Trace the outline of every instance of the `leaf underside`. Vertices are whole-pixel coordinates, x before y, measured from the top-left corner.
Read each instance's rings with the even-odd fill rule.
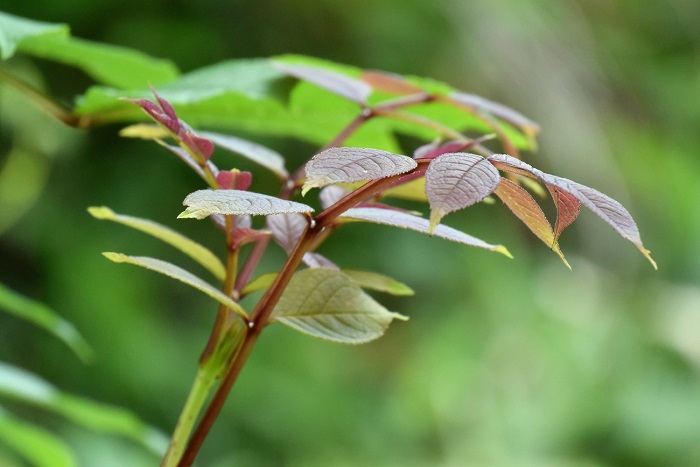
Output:
[[[327,269],[315,268],[298,271],[292,278],[271,315],[271,321],[279,322],[309,335],[334,342],[350,344],[361,344],[379,338],[385,331],[393,319],[407,319],[396,313],[390,312],[364,292],[354,281],[341,272]]]

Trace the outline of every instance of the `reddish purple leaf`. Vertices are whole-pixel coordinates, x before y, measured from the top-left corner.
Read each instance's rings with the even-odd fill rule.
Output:
[[[553,231],[551,225],[535,200],[525,189],[505,178],[501,178],[499,186],[496,188],[495,193],[514,214],[519,219],[541,240],[558,255],[567,266],[570,267],[559,247],[557,237]]]
[[[232,189],[245,191],[249,188],[252,182],[252,173],[245,171],[241,171],[237,169],[233,169],[228,171],[220,171],[216,178],[220,189]]]
[[[493,245],[452,228],[444,225],[439,225],[430,233],[428,220],[403,212],[384,209],[357,207],[350,209],[340,216],[341,219],[362,221],[392,226],[416,231],[459,243],[472,246],[483,248],[501,253],[509,257],[512,257],[506,248],[501,245]]]
[[[409,157],[375,149],[366,148],[332,147],[317,154],[305,165],[306,180],[302,188],[302,196],[312,188],[318,188],[337,183],[346,183],[379,179],[407,172],[417,167],[417,163]]]
[[[253,242],[270,235],[270,231],[264,231],[253,229],[247,228],[242,229],[234,229],[231,235],[233,248],[239,248],[245,244]]]
[[[372,92],[372,88],[361,80],[336,72],[327,69],[310,66],[275,61],[273,63],[276,68],[284,73],[302,80],[312,83],[333,93],[363,105],[366,103],[367,99]]]
[[[430,223],[431,231],[445,215],[451,212],[465,208],[481,201],[493,192],[499,184],[500,176],[497,169],[483,157],[468,153],[450,153],[441,155],[431,162],[425,174],[426,183],[425,187],[431,208]]]
[[[419,87],[409,82],[404,78],[398,75],[380,71],[371,71],[364,71],[361,76],[361,80],[370,85],[374,89],[389,92],[389,93],[406,95],[423,93],[424,91]]]

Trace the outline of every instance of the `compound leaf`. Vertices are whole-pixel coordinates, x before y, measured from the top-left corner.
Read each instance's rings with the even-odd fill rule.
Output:
[[[504,246],[500,245],[492,245],[472,236],[447,226],[443,225],[438,225],[431,233],[429,221],[423,218],[419,217],[399,211],[386,209],[366,207],[351,208],[340,216],[340,219],[362,221],[392,226],[416,231],[459,243],[486,249],[498,252],[512,259],[512,256]]]
[[[558,193],[554,201],[558,203],[557,208],[563,210],[562,221],[556,221],[560,231],[574,220],[575,204],[571,201],[572,197],[592,211],[607,223],[624,238],[633,243],[651,263],[656,270],[657,268],[655,261],[651,258],[649,250],[644,248],[637,226],[629,212],[617,201],[594,189],[562,177],[551,175],[543,172],[516,158],[499,153],[488,158],[496,167],[502,170],[539,179],[552,191],[552,189],[560,190],[571,195],[563,197]]]
[[[104,220],[108,220],[122,224],[143,232],[159,239],[167,243],[181,251],[196,261],[208,270],[218,279],[223,281],[225,274],[225,268],[222,262],[209,249],[177,232],[163,225],[150,220],[136,217],[118,214],[109,208],[104,206],[100,207],[92,207],[88,208],[88,212],[97,219]]]
[[[431,208],[430,223],[430,230],[434,229],[443,217],[448,213],[465,208],[481,201],[495,190],[498,185],[500,177],[497,169],[483,157],[468,153],[447,153],[439,156],[430,164],[425,174],[425,187]]]
[[[377,149],[340,147],[333,147],[325,150],[315,155],[305,166],[306,180],[302,188],[302,196],[312,188],[318,188],[337,183],[346,183],[379,179],[407,172],[417,167],[417,163],[412,158]]]
[[[213,190],[208,189],[196,191],[188,195],[182,203],[189,207],[177,217],[202,219],[213,214],[234,215],[265,215],[287,213],[305,213],[314,212],[313,208],[303,204],[258,193],[238,190]]]
[[[570,268],[569,264],[566,260],[558,244],[557,237],[553,231],[549,222],[540,207],[534,199],[525,189],[505,178],[501,178],[500,185],[496,188],[495,193],[514,214],[519,219],[541,240],[560,257],[566,266]]]
[[[123,254],[110,252],[104,252],[103,255],[110,260],[117,263],[124,263],[136,265],[162,274],[180,281],[197,289],[206,294],[231,310],[246,318],[248,317],[244,309],[230,298],[214,287],[193,274],[171,263],[154,258],[138,256],[128,256]]]
[[[354,281],[340,271],[318,268],[298,271],[292,278],[272,313],[271,321],[279,322],[309,335],[334,342],[350,344],[361,344],[379,338],[385,331],[393,319],[408,319],[400,314],[390,312],[364,292]]]

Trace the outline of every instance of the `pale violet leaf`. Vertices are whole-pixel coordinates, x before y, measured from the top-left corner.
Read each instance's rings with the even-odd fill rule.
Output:
[[[386,209],[365,207],[351,208],[340,216],[340,219],[361,221],[392,226],[416,231],[466,245],[473,246],[501,253],[509,257],[513,257],[503,245],[492,245],[472,236],[447,226],[443,225],[439,225],[431,232],[429,229],[430,225],[428,220],[404,212]]]
[[[308,252],[303,255],[302,261],[309,267],[312,268],[322,268],[336,270],[341,270],[338,266],[330,260],[324,256],[318,253],[314,252]]]
[[[340,200],[350,193],[350,191],[340,186],[332,185],[331,186],[327,186],[322,189],[319,194],[319,200],[323,209],[326,209]]]
[[[318,188],[337,183],[344,183],[374,180],[408,172],[417,167],[416,161],[409,157],[371,148],[333,147],[316,154],[305,166],[306,180],[302,188],[302,195],[314,187]]]
[[[240,155],[270,170],[281,178],[286,179],[289,175],[285,167],[284,159],[279,153],[260,144],[236,137],[212,132],[200,131],[197,133],[202,137],[210,140],[217,146]]]
[[[359,285],[342,272],[328,269],[312,268],[297,272],[292,278],[271,315],[271,321],[279,322],[309,335],[334,342],[352,344],[366,343],[383,335],[393,319],[407,319],[399,314],[389,311],[364,292]]]
[[[312,66],[274,61],[273,64],[276,69],[296,78],[312,83],[333,93],[360,104],[364,104],[369,96],[372,92],[372,87],[366,83],[360,80],[337,72],[322,68]]]
[[[188,208],[177,217],[182,218],[191,218],[202,219],[212,214],[235,215],[265,215],[287,213],[306,213],[313,212],[313,208],[303,204],[258,193],[238,190],[215,190],[207,189],[197,191],[188,195],[182,203]]]
[[[303,215],[296,213],[278,214],[267,216],[267,227],[272,233],[274,240],[289,254],[292,250],[308,226],[308,221]]]
[[[439,156],[430,164],[425,174],[425,188],[431,208],[430,223],[430,229],[434,228],[446,214],[465,208],[481,201],[492,193],[498,185],[500,178],[499,172],[494,166],[481,156],[469,153],[447,153]]]
[[[528,137],[533,138],[540,130],[539,125],[527,117],[511,108],[499,103],[487,99],[477,95],[461,92],[453,92],[449,97],[454,101],[477,111],[481,111],[486,112],[511,124],[521,129]]]

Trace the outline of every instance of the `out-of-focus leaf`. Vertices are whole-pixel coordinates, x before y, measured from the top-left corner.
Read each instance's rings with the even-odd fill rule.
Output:
[[[335,147],[323,151],[315,155],[305,166],[306,180],[302,188],[302,196],[313,187],[322,187],[336,183],[345,183],[378,179],[407,172],[415,168],[417,164],[413,159],[409,157],[375,149],[363,148]]]
[[[567,267],[571,268],[561,251],[556,237],[549,222],[540,207],[532,197],[525,189],[505,178],[501,178],[500,183],[495,192],[496,194],[513,213],[517,217],[541,240],[559,256]]]
[[[516,158],[501,153],[488,158],[496,167],[502,170],[538,179],[547,185],[568,193],[581,203],[592,211],[607,223],[624,238],[633,243],[651,263],[656,270],[657,268],[655,261],[651,258],[649,250],[644,248],[637,225],[627,210],[618,202],[594,189],[568,179],[545,173]],[[563,213],[559,233],[564,227],[572,222],[571,218],[573,215],[571,197],[556,196],[555,201],[563,204]]]
[[[117,263],[124,263],[136,265],[162,274],[180,281],[197,289],[206,294],[231,310],[246,318],[248,317],[244,309],[223,293],[198,277],[191,273],[177,266],[165,261],[149,257],[129,256],[123,254],[110,252],[106,252],[102,254],[110,260]]]
[[[200,131],[199,135],[210,140],[217,146],[240,155],[270,170],[281,178],[286,179],[289,175],[285,167],[284,158],[277,152],[262,145],[243,139],[232,136],[217,133]]]
[[[241,296],[246,296],[252,293],[262,290],[267,289],[274,281],[279,273],[266,273],[259,276],[247,283],[241,292]]]
[[[289,214],[279,214],[267,216],[267,225],[271,232],[276,242],[289,254],[292,250],[308,226],[308,222],[304,216],[300,214],[293,213]]]
[[[431,162],[425,174],[425,186],[431,209],[430,220],[430,231],[434,228],[441,220],[448,213],[465,208],[479,202],[492,193],[498,185],[500,177],[497,169],[483,157],[468,153],[449,153],[441,155]]]
[[[53,310],[41,303],[27,298],[13,291],[0,283],[0,308],[14,315],[31,322],[36,325],[46,330],[61,340],[69,347],[84,361],[90,361],[94,356],[94,352],[90,346],[78,332],[72,324],[62,318]]]
[[[540,130],[539,125],[515,110],[502,104],[487,99],[477,95],[460,92],[453,92],[449,97],[454,101],[460,104],[468,107],[478,112],[486,112],[515,126],[521,130],[533,144],[536,136]]]
[[[368,295],[352,280],[342,272],[319,268],[301,270],[294,275],[281,297],[271,316],[271,321],[284,324],[309,335],[339,343],[356,344],[366,343],[383,335],[393,319],[408,319],[402,315],[388,311]]]
[[[182,203],[189,207],[177,217],[202,219],[212,214],[235,215],[264,215],[288,213],[305,213],[314,212],[313,208],[303,204],[258,193],[236,190],[199,190],[188,195]]]
[[[387,197],[404,199],[422,202],[428,201],[428,197],[425,188],[425,177],[420,177],[408,182],[399,184],[390,188],[382,193],[382,197]]]
[[[0,58],[9,59],[17,50],[27,54],[55,61],[80,68],[99,82],[122,89],[145,87],[150,83],[157,84],[173,80],[180,73],[171,61],[150,57],[136,50],[70,37],[68,25],[39,22],[14,16],[0,12]]]
[[[314,252],[308,252],[303,255],[302,261],[311,268],[322,268],[336,270],[341,270],[338,266],[330,260],[324,256],[318,253]]]
[[[350,191],[340,186],[334,185],[330,185],[332,186],[327,186],[322,189],[319,194],[319,200],[323,209],[326,209],[340,200],[350,193]]]
[[[362,72],[361,79],[368,84],[375,90],[385,91],[394,94],[406,95],[413,94],[418,94],[424,92],[423,89],[414,84],[411,83],[404,78],[402,76],[380,71],[368,70]]]
[[[363,288],[387,293],[398,296],[411,296],[415,293],[410,287],[392,278],[375,272],[355,270],[345,269],[341,271]]]
[[[53,434],[48,431],[15,418],[0,408],[0,441],[12,449],[33,466],[38,467],[77,467],[78,463],[76,457],[68,445]]]
[[[429,229],[429,221],[419,217],[399,211],[375,208],[360,207],[350,209],[341,215],[340,219],[361,221],[392,226],[412,230],[470,246],[473,246],[498,252],[512,259],[512,256],[504,246],[500,245],[493,245],[452,228],[444,225],[438,225],[431,233]]]
[[[333,93],[360,104],[365,104],[369,96],[372,92],[372,88],[366,83],[358,79],[323,68],[306,65],[287,63],[283,61],[273,61],[273,65],[279,70],[289,75],[314,84]]]
[[[44,36],[67,37],[69,33],[69,29],[67,25],[63,24],[48,23],[22,18],[2,12],[0,12],[0,59],[6,60],[12,57],[15,53],[19,45],[25,40],[34,37]]]
[[[109,208],[103,206],[101,207],[92,207],[88,208],[88,212],[94,217],[101,220],[110,220],[125,225],[143,232],[155,237],[167,243],[181,251],[196,261],[208,270],[218,279],[223,281],[225,274],[225,268],[222,262],[208,249],[198,243],[171,229],[165,226],[150,220],[126,215],[117,214]]]
[[[38,407],[63,416],[73,422],[96,431],[127,437],[137,442],[157,454],[162,455],[168,443],[167,438],[159,431],[147,425],[129,411],[121,408],[92,401],[61,392],[52,385],[41,378],[22,369],[0,362],[0,396]]]
[[[35,151],[22,149],[14,146],[9,152],[4,155],[5,159],[0,167],[0,220],[0,235],[23,216],[34,204],[39,198],[48,178],[49,172],[49,164],[45,157]]]

